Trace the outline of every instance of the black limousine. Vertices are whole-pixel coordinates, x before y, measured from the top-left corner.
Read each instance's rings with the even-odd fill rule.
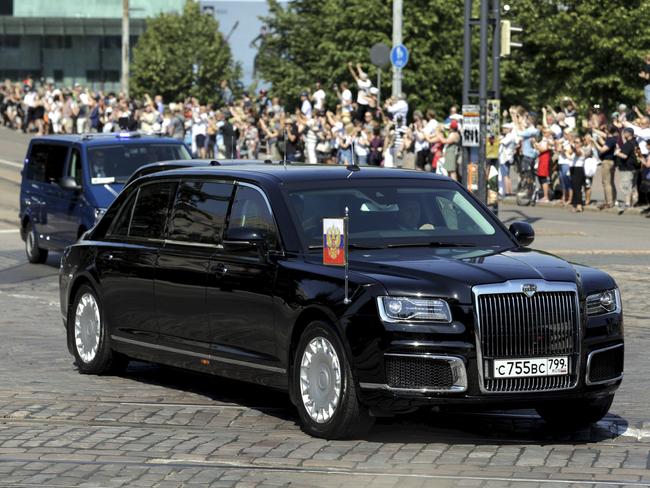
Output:
[[[329,166],[250,165],[175,169],[144,176],[127,186],[95,227],[64,252],[60,273],[61,308],[69,348],[81,373],[101,374],[121,368],[133,358],[234,378],[288,391],[304,430],[315,437],[338,438],[358,436],[372,424],[373,418],[430,406],[474,405],[479,408],[535,408],[547,423],[570,428],[598,421],[607,413],[623,375],[623,320],[620,292],[610,275],[527,247],[534,239],[533,229],[523,221],[507,227],[458,183],[442,176],[406,170]],[[323,218],[341,217],[348,207],[349,281],[343,267],[323,265]]]

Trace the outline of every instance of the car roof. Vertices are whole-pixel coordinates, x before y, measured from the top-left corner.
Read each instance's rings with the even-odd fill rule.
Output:
[[[150,163],[144,165],[138,168],[128,179],[127,184],[144,175],[165,171],[167,166],[170,169],[189,168],[207,166],[221,166],[242,165],[265,164],[272,164],[271,160],[247,160],[225,159],[186,159],[182,160],[168,160]]]
[[[122,132],[124,133],[105,133],[63,134],[41,136],[35,137],[31,143],[38,142],[46,143],[51,142],[69,144],[77,143],[89,146],[98,145],[129,144],[133,143],[166,144],[182,144],[182,141],[168,137]]]
[[[308,182],[329,180],[354,179],[386,179],[390,178],[423,179],[450,181],[448,177],[427,172],[406,169],[360,166],[350,166],[319,164],[294,164],[286,165],[282,164],[238,165],[233,164],[226,166],[202,166],[169,170],[148,175],[142,178],[151,178],[169,176],[231,176],[236,178],[253,179],[279,183]]]

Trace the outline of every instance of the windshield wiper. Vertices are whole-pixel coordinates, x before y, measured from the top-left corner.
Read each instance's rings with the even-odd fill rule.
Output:
[[[477,246],[472,244],[462,243],[454,243],[435,241],[431,241],[433,242],[417,243],[388,244],[387,247],[389,248],[412,247],[435,247],[442,248],[446,247],[453,248],[451,247],[462,248],[472,248]]]

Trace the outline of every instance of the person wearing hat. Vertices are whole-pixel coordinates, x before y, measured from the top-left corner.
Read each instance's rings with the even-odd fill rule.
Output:
[[[619,211],[619,215],[623,214],[626,209],[632,206],[632,193],[634,188],[635,180],[638,164],[636,153],[637,145],[634,133],[634,128],[627,127],[622,130],[623,145],[615,151],[614,155],[617,157],[617,167],[619,172],[620,192],[623,197],[624,204]]]
[[[307,119],[311,119],[312,113],[312,106],[310,101],[309,100],[309,95],[307,91],[303,91],[300,98],[301,100],[301,112]]]

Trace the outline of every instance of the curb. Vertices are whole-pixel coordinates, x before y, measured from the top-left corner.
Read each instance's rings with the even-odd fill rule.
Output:
[[[618,214],[618,208],[609,208],[600,210],[596,204],[592,204],[583,206],[584,211],[599,213]],[[537,202],[535,206],[538,207],[563,209],[567,208],[562,205],[558,199],[550,202]],[[632,207],[625,210],[624,215],[634,215],[645,216],[641,213],[646,207],[638,207]],[[517,206],[516,197],[512,196],[508,196],[499,200],[499,204],[502,204],[510,206]]]

